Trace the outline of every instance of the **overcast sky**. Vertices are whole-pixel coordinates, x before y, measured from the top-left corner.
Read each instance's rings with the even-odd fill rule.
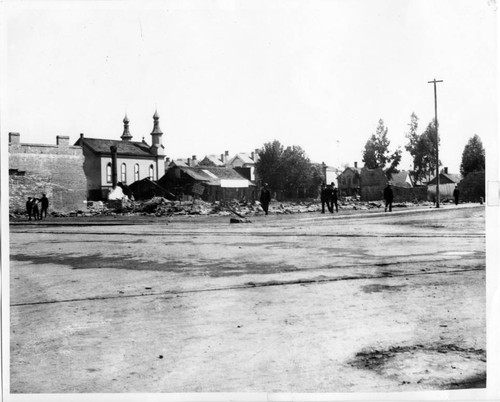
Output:
[[[56,135],[68,135],[73,144],[83,132],[87,137],[119,139],[123,131],[123,116],[128,113],[133,140],[150,139],[156,107],[159,115],[167,157],[180,158],[210,154],[249,152],[276,138],[284,145],[300,145],[312,160],[334,166],[361,161],[364,145],[382,117],[389,130],[390,149],[404,148],[411,113],[415,112],[420,119],[419,133],[423,131],[434,115],[433,78],[444,80],[438,87],[438,117],[440,124],[441,160],[453,173],[458,171],[464,146],[473,134],[479,134],[486,148],[496,145],[496,5],[488,0],[417,1],[392,0],[224,1],[146,2],[81,2],[34,3],[14,1],[4,4],[4,29],[2,123],[3,136],[10,131],[21,132],[21,142],[54,144]],[[410,168],[411,159],[405,150],[401,169]]]

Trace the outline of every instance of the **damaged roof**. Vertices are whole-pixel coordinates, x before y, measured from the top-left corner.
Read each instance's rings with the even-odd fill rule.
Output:
[[[111,154],[110,147],[112,146],[116,146],[118,155],[139,156],[151,156],[153,155],[150,150],[150,146],[146,142],[141,142],[117,140],[101,139],[83,137],[78,139],[74,145],[77,146],[81,146],[85,145],[97,154],[104,154],[108,155]]]

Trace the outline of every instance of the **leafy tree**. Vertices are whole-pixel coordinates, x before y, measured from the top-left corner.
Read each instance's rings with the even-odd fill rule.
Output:
[[[485,171],[485,151],[483,147],[482,142],[479,136],[476,133],[468,142],[464,148],[460,170],[461,174],[465,177],[468,173],[476,171]]]
[[[283,146],[279,141],[275,140],[272,142],[264,144],[263,148],[259,151],[259,158],[255,165],[256,173],[262,182],[267,182],[272,189],[284,191],[286,197],[292,197],[297,198],[306,194],[318,179],[314,175],[314,170],[304,150],[299,146],[287,147],[285,150]]]
[[[314,198],[319,195],[319,189],[324,180],[323,170],[321,165],[317,164],[310,164],[311,174],[311,178],[309,184],[310,185],[306,188],[306,192],[305,196]]]
[[[387,136],[388,130],[385,126],[384,121],[380,118],[376,131],[365,144],[365,148],[363,152],[363,160],[365,167],[372,169],[381,167],[389,178],[394,173],[398,172],[397,167],[401,160],[402,152],[399,148],[391,154],[389,150],[390,141]]]
[[[309,159],[306,155],[304,150],[299,146],[294,146],[292,147],[287,147],[283,153],[282,164],[283,174],[283,188],[287,196],[298,198],[300,191],[304,192],[306,186],[307,188],[312,177],[311,164]]]
[[[418,123],[418,117],[412,112],[409,131],[406,135],[409,141],[405,148],[413,158],[413,178],[416,183],[427,179],[429,181],[436,169],[436,132],[435,121],[430,122],[423,134],[417,135]]]
[[[279,141],[275,140],[273,142],[265,143],[263,147],[258,152],[259,157],[257,162],[255,164],[255,170],[256,174],[263,183],[268,183],[271,188],[278,190],[282,190],[281,176],[282,178],[282,167],[281,162],[284,149],[282,144]]]

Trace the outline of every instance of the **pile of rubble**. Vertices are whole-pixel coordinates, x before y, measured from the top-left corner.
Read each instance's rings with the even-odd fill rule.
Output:
[[[53,216],[84,216],[115,215],[133,215],[164,216],[203,215],[228,216],[237,215],[247,217],[265,214],[258,201],[252,203],[244,201],[233,200],[228,202],[217,202],[211,203],[200,200],[190,201],[173,201],[160,197],[155,197],[146,201],[132,201],[127,199],[95,202],[88,201],[86,210],[73,211],[68,213],[52,213]],[[317,212],[321,211],[321,202],[314,201],[300,202],[283,202],[273,201],[269,206],[269,214],[291,214]],[[339,210],[366,210],[384,208],[384,201],[363,202],[356,198],[346,197],[338,202]],[[407,202],[393,204],[393,208],[399,208],[413,207],[417,204]],[[424,202],[417,205],[434,205],[429,202]]]
[[[80,216],[87,217],[113,215],[133,215],[138,216],[145,215],[163,217],[191,215],[233,216],[248,217],[265,214],[258,201],[252,203],[244,201],[233,200],[228,202],[217,202],[211,203],[200,200],[190,201],[172,201],[159,196],[145,201],[134,201],[126,198],[118,200],[111,200],[106,202],[98,201],[86,201],[86,209],[68,212],[52,212],[51,215],[57,217],[75,217]],[[273,200],[270,205],[269,214],[291,214],[317,212],[321,211],[321,203],[317,200],[297,202],[281,202]],[[384,208],[384,201],[363,202],[354,197],[345,197],[338,201],[339,210],[367,210]],[[393,208],[400,208],[413,207],[417,205],[424,206],[432,206],[433,202],[421,202],[417,204],[409,202],[394,203]],[[19,218],[25,215],[24,211],[19,211],[11,214],[11,218]]]

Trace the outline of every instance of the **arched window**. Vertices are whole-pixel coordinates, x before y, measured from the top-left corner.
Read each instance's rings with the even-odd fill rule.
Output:
[[[110,163],[108,163],[106,167],[106,179],[107,183],[111,183],[112,181],[112,164]]]
[[[139,164],[135,164],[134,169],[134,181],[138,181],[139,179]]]
[[[122,183],[126,183],[127,182],[126,171],[126,164],[124,163],[122,163],[121,168],[121,181]]]
[[[152,163],[149,168],[149,178],[152,180],[156,179],[154,177],[154,167]]]

